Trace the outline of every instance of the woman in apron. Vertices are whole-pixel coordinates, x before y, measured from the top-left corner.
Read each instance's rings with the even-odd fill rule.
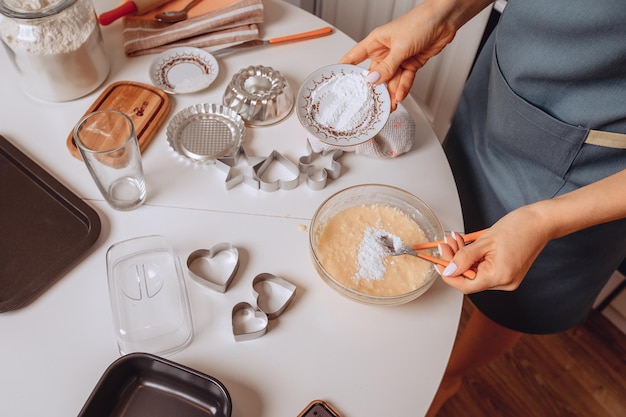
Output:
[[[497,357],[514,345],[521,335],[557,333],[583,323],[603,286],[626,256],[626,41],[626,3],[618,0],[509,0],[498,26],[482,50],[464,90],[444,146],[459,189],[466,231],[490,228],[480,239],[466,247],[459,236],[443,246],[443,256],[452,259],[449,267],[440,271],[445,282],[469,295],[477,309],[456,342],[444,377],[428,415],[433,417],[446,400],[459,389],[463,375]],[[341,62],[356,64],[371,58],[369,81],[375,83],[387,82],[392,97],[397,103],[407,96],[417,70],[452,40],[457,29],[491,2],[487,0],[426,0],[402,17],[375,30],[342,58]],[[477,270],[476,280],[466,280],[460,274],[470,268]]]

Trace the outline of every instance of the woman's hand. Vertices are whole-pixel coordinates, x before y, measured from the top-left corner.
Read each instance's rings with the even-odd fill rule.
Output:
[[[426,0],[404,15],[391,22],[374,29],[367,37],[348,52],[339,62],[345,64],[358,64],[371,58],[370,73],[367,80],[373,83],[387,83],[392,101],[392,111],[408,95],[414,80],[416,72],[432,57],[438,54],[446,45],[452,41],[459,27],[493,0],[442,0],[430,1]]]
[[[542,222],[537,221],[537,214],[533,207],[525,206],[508,214],[497,222],[473,243],[465,245],[462,236],[457,234],[447,238],[447,243],[441,246],[442,258],[452,261],[447,268],[437,267],[443,280],[448,284],[466,294],[487,290],[500,290],[511,291],[516,289],[520,284],[534,261],[545,246],[552,237],[549,231],[542,227]],[[474,280],[465,279],[461,274],[469,269],[474,269],[477,274]]]
[[[549,241],[598,224],[626,218],[626,168],[624,170],[565,194],[524,206],[510,212],[499,220],[473,243],[466,246],[460,236],[448,240],[448,244],[442,245],[442,257],[451,261],[450,265],[444,269],[438,268],[445,282],[467,294],[490,289],[511,291],[518,287],[538,255]],[[465,279],[460,274],[471,268],[478,272],[474,280]]]

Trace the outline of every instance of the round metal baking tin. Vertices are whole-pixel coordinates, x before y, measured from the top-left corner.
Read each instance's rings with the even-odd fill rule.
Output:
[[[279,72],[271,67],[259,66],[249,66],[236,73],[226,88],[223,98],[223,104],[237,111],[249,126],[264,126],[280,122],[289,115],[294,105],[294,94],[288,82]]]
[[[191,47],[176,47],[168,50],[159,55],[153,62],[150,69],[150,77],[153,84],[168,93],[175,94],[191,93],[205,89],[213,83],[217,76],[219,71],[219,66],[217,61],[213,55],[202,49]]]
[[[223,105],[204,103],[187,107],[172,117],[166,132],[168,143],[179,154],[193,161],[205,163],[213,162],[217,159],[233,155],[242,143],[245,132],[245,125],[243,120],[237,112]]]

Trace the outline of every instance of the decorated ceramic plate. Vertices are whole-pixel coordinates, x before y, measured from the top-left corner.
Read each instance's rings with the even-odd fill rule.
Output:
[[[177,47],[166,51],[157,57],[151,65],[150,76],[152,83],[166,92],[172,94],[179,94],[196,92],[204,89],[211,85],[218,75],[219,69],[218,63],[214,56],[208,52],[202,49],[190,47]]]
[[[390,112],[390,98],[386,85],[373,85],[365,80],[368,71],[358,66],[342,64],[338,64],[321,68],[310,75],[303,83],[298,93],[296,111],[300,122],[305,129],[316,138],[325,143],[337,146],[353,146],[367,141],[374,137],[386,125]]]

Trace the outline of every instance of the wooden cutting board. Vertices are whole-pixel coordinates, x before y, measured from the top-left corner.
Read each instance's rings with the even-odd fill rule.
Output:
[[[85,114],[91,113],[98,110],[118,110],[128,115],[133,121],[140,149],[143,152],[167,118],[171,108],[170,98],[164,91],[152,86],[136,82],[124,81],[111,84],[95,101]],[[67,137],[67,146],[71,154],[78,159],[83,160],[73,138],[73,129]]]

